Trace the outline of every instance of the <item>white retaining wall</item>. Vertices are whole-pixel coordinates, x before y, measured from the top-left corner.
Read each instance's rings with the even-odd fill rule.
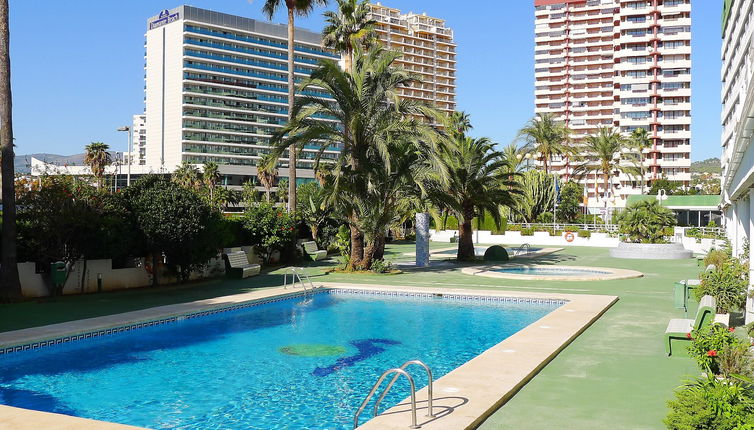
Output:
[[[619,240],[617,237],[612,237],[607,233],[592,233],[590,238],[584,238],[580,237],[574,232],[574,241],[568,242],[565,238],[565,233],[560,236],[552,236],[547,232],[534,232],[534,236],[522,236],[520,231],[507,231],[502,235],[493,235],[491,231],[475,231],[473,237],[475,243],[484,244],[500,244],[515,245],[528,244],[532,245],[569,246],[614,247],[618,246]],[[438,242],[450,242],[450,239],[457,235],[457,230],[446,230],[440,231],[430,230],[431,241]]]

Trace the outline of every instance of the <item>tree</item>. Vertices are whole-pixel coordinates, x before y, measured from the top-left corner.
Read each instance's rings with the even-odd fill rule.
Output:
[[[184,161],[174,172],[171,176],[171,180],[182,187],[196,191],[198,191],[202,182],[200,171],[195,166]]]
[[[241,201],[243,202],[244,206],[249,207],[257,203],[260,199],[259,192],[256,187],[256,182],[253,177],[252,180],[248,180],[243,183],[241,195]]]
[[[282,177],[278,182],[278,191],[276,195],[277,201],[281,203],[286,204],[288,200],[288,194],[286,191],[288,188],[288,179]]]
[[[223,240],[215,234],[211,234],[211,229],[218,220],[219,214],[211,209],[196,193],[172,181],[151,175],[142,178],[125,190],[127,208],[134,218],[143,237],[152,254],[153,264],[153,285],[158,285],[158,266],[159,256],[164,255],[168,267],[175,272],[181,282],[188,280],[190,273],[205,264],[211,258],[217,255],[217,251]]]
[[[674,214],[671,210],[664,207],[656,200],[650,200],[640,201],[630,205],[622,212],[618,215],[618,223],[620,227],[620,232],[628,237],[631,242],[644,243],[663,243],[666,229],[676,224],[676,218]]]
[[[494,143],[485,138],[474,139],[451,131],[447,144],[440,147],[440,162],[444,165],[442,170],[448,173],[444,176],[435,172],[432,182],[427,186],[430,199],[445,207],[459,220],[459,237],[457,257],[458,261],[473,260],[475,256],[472,232],[472,220],[476,217],[491,216],[499,228],[502,218],[502,206],[512,207],[515,203],[514,194],[518,193],[515,182],[510,179],[510,175],[504,172],[505,161],[502,153],[494,151]],[[449,130],[458,129],[450,126]]]
[[[318,235],[320,229],[333,211],[325,204],[326,194],[324,189],[315,182],[309,182],[298,186],[298,196],[299,198],[296,213],[309,228],[312,234],[313,240],[319,244]]]
[[[555,180],[554,176],[539,170],[531,170],[521,174],[519,178],[520,193],[515,195],[514,199],[516,203],[511,209],[510,216],[513,221],[529,223],[537,222],[541,215],[545,213],[550,213],[550,220],[552,220],[552,212],[555,201],[555,188],[553,182]]]
[[[568,156],[571,150],[567,143],[570,131],[565,125],[554,120],[553,114],[538,114],[538,116],[532,119],[519,131],[518,136],[526,141],[526,146],[530,153],[536,153],[538,161],[542,161],[545,173],[549,173],[549,168],[554,156]]]
[[[651,139],[649,138],[647,130],[643,128],[636,128],[631,134],[628,139],[630,148],[634,149],[638,156],[637,168],[641,179],[641,193],[644,194],[646,182],[644,165],[645,161],[644,155],[644,151],[652,147]]]
[[[338,12],[327,11],[323,14],[327,23],[322,33],[324,47],[341,52],[344,64],[344,68],[347,72],[352,69],[354,45],[367,42],[374,37],[374,29],[376,21],[369,19],[370,9],[369,0],[337,0],[338,6]]]
[[[84,164],[89,167],[96,179],[98,188],[102,188],[105,170],[108,165],[112,164],[112,157],[109,151],[109,145],[99,142],[93,142],[85,147],[85,151]]]
[[[611,189],[611,179],[615,174],[624,173],[631,175],[635,172],[635,164],[626,165],[621,158],[623,151],[627,146],[626,140],[620,133],[613,129],[606,127],[601,127],[597,133],[587,137],[583,145],[582,150],[585,155],[580,158],[581,164],[574,170],[582,175],[594,172],[595,176],[601,175],[603,179],[603,192],[605,196]],[[598,188],[594,193],[599,194]]]
[[[292,246],[295,241],[296,233],[294,218],[283,210],[276,208],[269,203],[263,203],[248,208],[244,216],[243,227],[249,236],[252,245],[257,246],[264,262],[268,264],[274,251],[282,251],[287,247]]]
[[[9,0],[0,0],[0,174],[2,182],[2,246],[0,250],[2,254],[2,258],[0,266],[0,299],[7,300],[22,298],[22,293],[17,264],[17,238],[15,192],[14,149],[14,142],[12,124],[12,102],[10,56],[9,7]]]
[[[275,183],[278,173],[276,165],[276,159],[269,154],[265,154],[260,160],[257,166],[257,178],[266,191],[266,200],[269,204],[271,200],[271,190]]]
[[[502,170],[506,173],[513,173],[511,174],[521,173],[526,168],[525,163],[525,148],[521,148],[515,142],[503,147],[502,153],[505,164]]]
[[[270,21],[284,2],[287,9],[287,15],[288,19],[287,24],[288,36],[287,45],[288,51],[287,55],[288,59],[288,119],[290,123],[293,119],[293,114],[295,99],[295,67],[294,63],[295,57],[295,15],[304,16],[308,15],[316,5],[326,5],[328,0],[265,0],[263,8],[263,12]],[[291,147],[289,151],[289,211],[295,210],[296,204],[296,190],[297,176],[296,172],[297,162],[297,148]]]
[[[661,189],[668,195],[682,195],[683,191],[680,187],[680,183],[671,181],[665,178],[659,178],[652,181],[652,184],[648,192],[649,195],[658,195]]]
[[[557,207],[557,211],[558,219],[568,223],[574,223],[582,212],[582,211],[580,206],[583,198],[583,189],[581,185],[573,181],[569,181],[561,188],[560,197],[560,201]]]
[[[202,176],[202,181],[207,190],[209,194],[209,200],[213,205],[215,201],[215,189],[220,181],[221,178],[218,165],[214,162],[208,162],[204,164]]]
[[[357,188],[368,186],[369,182],[364,179],[375,162],[390,167],[390,146],[393,142],[421,136],[427,146],[433,146],[432,129],[425,123],[412,119],[412,115],[430,114],[435,111],[415,102],[397,97],[397,88],[416,82],[416,76],[392,65],[401,54],[374,46],[365,53],[356,45],[354,63],[351,71],[343,71],[334,61],[324,61],[301,86],[302,90],[314,87],[328,95],[331,99],[308,96],[303,96],[296,101],[293,120],[272,137],[273,153],[278,158],[286,149],[317,141],[320,146],[320,153],[332,147],[339,147],[339,154],[330,173],[333,181],[328,203],[342,209],[351,229],[351,253],[349,264],[351,268],[360,266],[364,255],[364,233],[359,228],[359,207],[356,202],[345,197],[347,193],[339,191],[347,190],[349,195],[366,195],[365,191]],[[338,121],[322,121],[321,117],[332,118]],[[317,158],[315,167],[320,164]]]

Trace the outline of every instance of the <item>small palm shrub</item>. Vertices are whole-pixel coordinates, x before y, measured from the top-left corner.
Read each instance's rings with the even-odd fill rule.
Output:
[[[391,262],[383,259],[373,260],[371,268],[372,272],[379,274],[388,273],[392,271],[393,267]]]
[[[625,211],[618,216],[618,223],[620,227],[620,231],[630,242],[641,243],[665,243],[664,237],[668,232],[668,228],[672,228],[676,223],[676,218],[672,211],[660,205],[658,201],[654,200],[641,201],[628,206]]]
[[[669,412],[664,421],[667,428],[671,430],[737,430],[754,428],[754,398],[750,384],[736,378],[719,380],[710,374],[706,377],[699,378],[685,385],[676,391],[674,400],[668,401]]]
[[[749,283],[748,274],[748,263],[743,264],[737,259],[730,259],[722,263],[714,270],[704,272],[700,275],[701,281],[700,286],[694,290],[695,297],[699,300],[705,295],[711,295],[716,299],[718,311],[727,313],[741,309],[745,304],[747,293],[747,288]]]

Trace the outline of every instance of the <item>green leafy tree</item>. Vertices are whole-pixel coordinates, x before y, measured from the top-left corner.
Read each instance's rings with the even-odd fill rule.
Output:
[[[660,190],[664,190],[667,195],[680,195],[684,194],[678,182],[669,181],[668,179],[664,178],[659,178],[651,182],[651,186],[648,192],[649,195],[658,195],[660,192]]]
[[[375,37],[374,29],[377,22],[369,18],[371,9],[368,0],[337,0],[338,7],[337,12],[327,11],[322,15],[325,17],[326,25],[322,33],[324,46],[341,53],[344,64],[344,68],[347,72],[352,69],[354,50],[355,45],[368,42]]]
[[[85,151],[84,164],[89,167],[96,179],[98,188],[102,188],[103,184],[105,170],[108,165],[112,164],[112,157],[109,151],[109,146],[101,142],[93,142],[85,147]]]
[[[710,295],[716,298],[718,310],[722,313],[728,313],[737,311],[743,308],[745,304],[747,295],[747,289],[749,285],[749,268],[747,263],[741,263],[736,257],[722,261],[714,270],[706,271],[700,274],[701,282],[699,287],[694,290],[695,296],[700,299],[705,295]]]
[[[169,180],[150,175],[142,178],[124,191],[129,211],[133,216],[146,244],[152,252],[154,273],[153,286],[159,283],[158,257],[164,255],[169,269],[176,273],[180,282],[188,280],[191,271],[201,268],[213,257],[217,255],[221,239],[207,233],[216,213],[194,192]]]
[[[287,54],[288,62],[288,103],[289,123],[294,119],[295,89],[294,63],[295,57],[295,15],[306,16],[318,5],[327,5],[327,0],[265,0],[262,10],[270,21],[283,4],[287,10],[287,29],[288,35],[287,46],[288,50]],[[289,210],[294,210],[296,206],[297,160],[297,147],[291,147],[289,151]]]
[[[428,185],[430,199],[439,203],[441,207],[447,208],[459,221],[459,236],[457,258],[460,261],[475,259],[472,231],[472,220],[477,217],[491,216],[499,229],[502,220],[503,212],[501,207],[512,207],[515,203],[514,194],[517,193],[516,185],[503,170],[505,163],[502,153],[494,150],[494,143],[485,138],[476,139],[456,134],[450,143],[441,147],[439,160],[443,165],[441,171],[447,172],[446,175],[435,174],[434,180]]]
[[[252,179],[244,182],[242,188],[241,201],[243,202],[244,206],[248,207],[253,205],[260,201],[259,191],[257,189],[256,185],[256,181]]]
[[[634,203],[628,206],[618,217],[618,222],[621,234],[625,234],[629,241],[639,243],[663,243],[667,228],[675,226],[676,222],[676,217],[672,211],[660,205],[657,200],[648,200]]]
[[[1,246],[0,252],[2,260],[0,266],[0,300],[14,300],[22,297],[22,293],[17,264],[17,238],[15,192],[14,145],[12,114],[11,76],[10,57],[9,0],[0,0],[0,175],[2,182],[2,194],[1,199],[3,203]]]
[[[581,185],[572,181],[570,181],[561,187],[560,194],[560,201],[557,207],[557,215],[559,220],[568,223],[574,223],[577,219],[582,214],[581,203],[583,199],[583,189]]]
[[[549,168],[554,156],[568,156],[572,152],[568,142],[570,131],[563,123],[555,121],[554,116],[549,114],[539,114],[528,122],[519,132],[519,138],[522,138],[526,143],[526,149],[531,153],[539,154],[537,158],[543,163],[544,173],[549,173]]]
[[[298,204],[296,213],[311,231],[313,240],[321,246],[322,245],[318,236],[320,229],[323,228],[329,217],[333,212],[326,204],[326,191],[314,181],[300,185],[298,188]]]
[[[295,243],[296,233],[296,223],[294,218],[288,213],[267,203],[263,203],[247,208],[244,217],[243,225],[252,245],[257,247],[264,262],[269,263],[274,251],[283,251]]]

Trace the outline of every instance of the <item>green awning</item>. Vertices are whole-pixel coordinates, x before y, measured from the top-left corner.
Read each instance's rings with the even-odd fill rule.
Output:
[[[716,210],[720,204],[721,200],[721,195],[671,195],[666,197],[666,199],[662,201],[662,205],[671,208],[681,208],[698,209],[702,208],[708,210]],[[653,195],[628,195],[627,205],[640,201],[657,199],[657,196]]]

